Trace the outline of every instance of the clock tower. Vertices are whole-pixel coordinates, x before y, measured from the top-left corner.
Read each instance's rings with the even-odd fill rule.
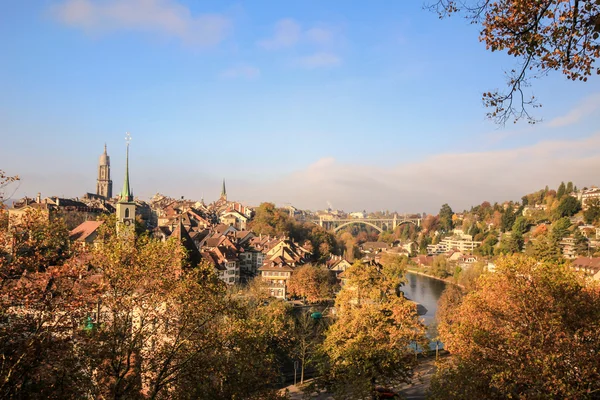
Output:
[[[125,178],[122,191],[119,196],[119,200],[116,206],[117,224],[117,232],[126,231],[134,231],[135,223],[135,215],[136,205],[134,201],[133,193],[130,187],[129,178],[129,170],[128,166],[129,148],[131,137],[127,132],[126,137],[127,146],[126,149],[126,165]]]

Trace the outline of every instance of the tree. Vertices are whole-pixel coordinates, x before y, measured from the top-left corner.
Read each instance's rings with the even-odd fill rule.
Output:
[[[508,254],[517,253],[521,251],[524,244],[524,240],[522,235],[518,233],[514,233],[509,234],[505,234],[502,238],[499,249],[501,254]]]
[[[448,270],[449,266],[446,257],[442,255],[438,255],[433,258],[431,273],[435,276],[442,278],[447,278],[450,274]]]
[[[556,194],[556,198],[560,201],[565,194],[566,192],[566,187],[564,182],[561,182],[557,190]]]
[[[597,222],[600,218],[600,198],[593,198],[586,201],[586,208],[583,214],[585,219],[586,223],[591,224]]]
[[[423,231],[427,233],[431,233],[434,232],[440,228],[440,218],[439,216],[427,215],[423,221],[422,224]]]
[[[566,217],[570,217],[574,215],[581,210],[581,203],[574,197],[568,195],[563,197],[559,204],[557,208],[557,213],[559,218]]]
[[[375,265],[358,262],[344,272],[346,283],[336,299],[337,318],[327,331],[322,350],[325,359],[321,367],[322,375],[318,383],[334,390],[338,398],[363,398],[373,394],[374,385],[409,382],[416,362],[414,346],[426,347],[425,329],[418,317],[415,304],[407,300],[397,288],[404,278],[391,270],[381,269]]]
[[[585,256],[590,254],[590,248],[589,241],[583,234],[580,229],[576,229],[573,236],[574,240],[574,248],[576,255],[581,256]]]
[[[3,170],[0,170],[0,210],[5,209],[5,202],[12,196],[10,195],[7,196],[4,192],[5,188],[9,186],[10,184],[19,180],[20,178],[17,176],[10,176],[6,174]]]
[[[291,276],[287,283],[288,292],[293,296],[298,296],[303,298],[309,303],[313,303],[323,301],[332,298],[334,293],[336,284],[335,279],[327,269],[323,267],[318,267],[308,264],[295,270]]]
[[[452,218],[454,214],[454,213],[451,208],[448,204],[443,204],[440,210],[439,214],[440,226],[443,231],[448,232],[452,230],[453,228],[453,222]]]
[[[565,194],[570,194],[574,192],[574,188],[573,183],[572,181],[569,181],[566,186]]]
[[[409,260],[407,256],[400,255],[386,252],[381,255],[380,262],[384,268],[384,272],[399,276],[404,276]]]
[[[501,232],[505,232],[511,229],[512,229],[513,225],[514,224],[516,219],[516,215],[514,209],[510,204],[502,214],[501,220],[500,227]]]
[[[294,334],[295,343],[294,348],[294,355],[298,357],[300,364],[300,384],[304,384],[304,378],[305,368],[313,363],[318,346],[320,346],[324,338],[323,334],[326,328],[326,324],[323,318],[315,319],[311,317],[311,312],[307,311],[302,311],[295,317]]]
[[[486,115],[501,125],[513,118],[515,122],[523,117],[532,123],[536,121],[529,113],[530,108],[539,106],[534,96],[528,96],[525,91],[530,79],[542,76],[553,70],[562,72],[570,80],[587,81],[589,76],[600,73],[600,67],[595,63],[600,54],[599,39],[600,27],[600,4],[594,0],[567,1],[563,0],[531,1],[515,1],[509,0],[476,2],[472,1],[439,0],[430,6],[441,18],[462,11],[470,22],[481,26],[480,39],[489,51],[505,51],[510,55],[520,60],[520,66],[507,73],[507,92],[497,91],[483,93],[484,104],[492,109]]]
[[[90,372],[81,362],[79,355],[82,343],[80,332],[87,313],[95,307],[95,299],[92,295],[96,287],[86,267],[80,263],[70,263],[48,268],[42,272],[26,272],[18,278],[13,275],[2,277],[0,288],[0,350],[2,354],[0,361],[0,398],[93,398],[93,384]]]
[[[478,247],[475,251],[479,254],[486,256],[490,256],[494,255],[495,251],[494,252],[495,247],[498,242],[497,232],[490,232],[483,242],[481,246]]]
[[[518,216],[515,220],[512,227],[512,233],[515,234],[521,235],[525,234],[529,225],[529,224],[526,218],[522,216]]]
[[[464,296],[461,302],[449,312],[443,313],[439,328],[441,337],[452,356],[439,370],[432,382],[431,390],[433,399],[489,398],[568,398],[587,399],[596,398],[600,387],[600,372],[597,368],[597,355],[600,350],[600,289],[597,282],[593,282],[566,267],[543,262],[521,255],[514,255],[497,260],[495,273],[485,274],[479,278],[477,288]]]
[[[546,233],[538,236],[533,244],[532,249],[532,253],[535,258],[539,260],[551,262],[558,263],[563,259],[560,249],[559,244],[559,240],[551,233]]]
[[[559,241],[569,234],[569,229],[571,225],[570,219],[567,217],[563,217],[555,222],[552,226],[552,231],[551,233],[554,240]]]

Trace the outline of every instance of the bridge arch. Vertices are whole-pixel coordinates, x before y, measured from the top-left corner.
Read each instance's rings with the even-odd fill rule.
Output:
[[[416,220],[406,219],[408,220],[404,220],[398,221],[394,229],[399,226],[407,223],[411,223],[416,226],[419,227],[420,225],[420,220],[414,221]]]
[[[335,233],[339,231],[341,229],[347,226],[354,224],[360,224],[370,226],[377,230],[379,233],[383,233],[383,229],[377,226],[376,225],[366,221],[365,220],[357,219],[356,221],[352,221],[346,222],[334,228],[333,231]]]

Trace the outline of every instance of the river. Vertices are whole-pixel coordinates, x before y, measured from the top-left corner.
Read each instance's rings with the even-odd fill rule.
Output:
[[[435,316],[438,306],[438,302],[442,294],[446,287],[447,283],[443,281],[410,272],[406,272],[406,278],[407,282],[400,288],[406,297],[424,306],[427,312],[419,316],[424,320],[424,323],[429,327],[427,335],[431,338],[437,336],[437,330],[434,325],[435,321]]]

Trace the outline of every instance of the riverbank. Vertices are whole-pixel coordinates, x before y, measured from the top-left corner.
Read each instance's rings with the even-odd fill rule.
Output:
[[[407,272],[410,272],[415,274],[420,275],[433,279],[445,282],[445,283],[454,285],[459,287],[464,290],[466,288],[462,285],[457,283],[454,279],[438,277],[427,273],[421,270],[409,267],[407,267]]]

